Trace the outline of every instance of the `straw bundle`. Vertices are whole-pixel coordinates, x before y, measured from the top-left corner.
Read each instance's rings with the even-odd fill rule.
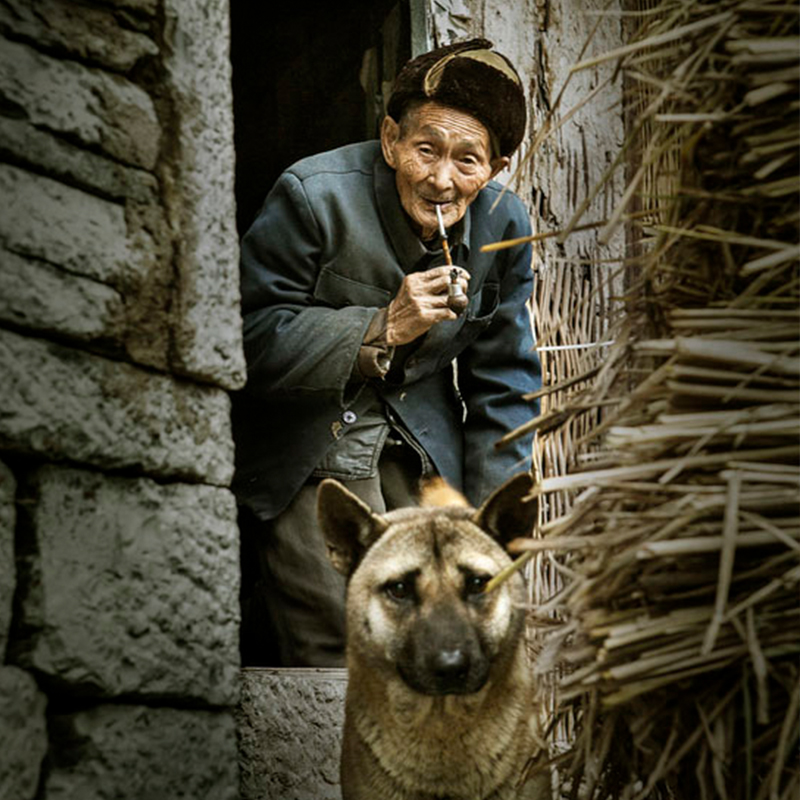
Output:
[[[564,402],[564,424],[574,409],[595,409],[594,423],[575,446],[593,445],[591,458],[577,459],[561,473],[542,478],[539,495],[565,494],[572,499],[565,514],[542,525],[540,538],[516,540],[517,553],[542,553],[564,579],[564,587],[533,614],[550,625],[554,613],[565,621],[547,645],[551,657],[567,665],[560,683],[560,709],[576,726],[571,749],[561,760],[575,796],[598,798],[794,798],[800,796],[800,183],[798,176],[800,59],[800,6],[777,0],[720,0],[716,3],[664,0],[629,15],[639,28],[626,47],[576,64],[576,71],[609,59],[618,61],[634,114],[625,151],[630,178],[623,199],[604,225],[605,239],[627,224],[638,256],[625,319],[615,323],[606,356]],[[563,235],[582,225],[580,208]]]

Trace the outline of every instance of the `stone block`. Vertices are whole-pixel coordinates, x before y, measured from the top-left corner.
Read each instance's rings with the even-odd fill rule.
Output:
[[[171,131],[181,155],[180,162],[170,164],[175,179],[165,185],[165,200],[180,228],[177,262],[179,283],[174,344],[175,368],[186,374],[196,375],[231,389],[242,387],[246,378],[242,341],[239,282],[239,249],[235,218],[233,124],[228,3],[223,0],[165,0],[166,30],[169,46],[165,48],[165,65],[175,116],[175,128]]]
[[[18,326],[46,332],[55,332],[81,341],[94,342],[101,340],[116,342],[123,338],[123,324],[124,305],[119,292],[109,286],[53,267],[45,262],[23,258],[0,247],[0,319]]]
[[[106,4],[112,7],[124,10],[129,10],[145,14],[151,17],[155,16],[159,7],[158,0],[107,0]]]
[[[34,125],[77,140],[92,148],[98,148],[123,162],[148,169],[154,169],[158,157],[161,131],[153,103],[146,92],[126,79],[64,59],[51,58],[24,44],[4,39],[0,43],[0,90],[6,103]]]
[[[240,703],[237,713],[242,800],[340,800],[339,763],[347,674],[345,669],[305,670],[244,669],[242,673]]]
[[[128,166],[97,153],[92,152],[35,127],[25,120],[0,117],[0,155],[5,155],[15,163],[33,165],[39,171],[70,184],[111,199],[126,199],[156,205],[159,201],[157,180],[152,174],[140,169]]]
[[[35,11],[29,0],[1,0],[0,5],[0,29],[13,31],[15,38],[24,38],[40,47],[56,48],[59,53],[67,53],[72,57],[98,63],[113,70],[124,72],[133,68],[139,60],[146,56],[159,53],[155,42],[143,34],[125,27],[115,15],[106,9],[74,4],[63,0],[37,0]]]
[[[222,389],[195,384],[52,343],[0,330],[0,443],[4,448],[43,455],[51,460],[64,459],[105,468],[124,468],[155,476],[180,478],[224,486],[229,485],[233,474],[233,446],[230,421],[230,398]]]
[[[99,473],[45,466],[32,475],[26,489],[25,518],[19,551],[25,565],[19,581],[21,637],[11,645],[15,663],[34,670],[71,694],[99,697],[143,697],[200,702],[211,705],[233,705],[237,700],[239,664],[239,554],[235,499],[228,490],[204,485],[158,484],[151,480],[105,476]]]
[[[33,257],[112,286],[126,288],[137,285],[153,268],[156,248],[148,234],[141,230],[129,233],[123,205],[108,201],[61,183],[9,165],[0,165],[0,191],[5,203],[3,213],[0,217],[0,240],[6,248],[22,255]]]
[[[7,251],[51,265],[47,280],[60,282],[68,290],[64,296],[48,298],[32,327],[76,337],[76,326],[93,326],[92,339],[101,335],[117,347],[103,347],[112,352],[125,351],[132,360],[163,370],[169,370],[174,282],[170,243],[162,209],[154,204],[128,202],[122,205],[14,166],[0,165],[0,189],[9,202],[8,211],[0,217],[0,241]],[[20,294],[7,298],[7,303],[26,314],[32,311],[29,304],[19,309]],[[99,286],[92,289],[87,281],[79,278],[88,278],[120,292],[115,303],[112,293]],[[85,321],[79,319],[90,299],[99,304]],[[97,330],[98,314],[104,318],[102,331]],[[76,300],[78,306],[71,310],[66,304]],[[65,316],[70,318],[68,327],[61,327]],[[44,278],[44,269],[38,269],[35,276]],[[55,311],[55,316],[48,320],[46,315]]]
[[[31,675],[15,667],[0,667],[0,760],[0,797],[4,800],[32,800],[37,794],[42,760],[47,750],[48,744],[45,715],[46,700]]]
[[[15,507],[16,491],[16,482],[13,475],[6,465],[0,462],[0,664],[3,663],[12,616],[12,609],[16,580],[14,544],[16,517]]]
[[[51,725],[51,767],[46,778],[44,796],[48,800],[223,800],[238,800],[238,778],[236,762],[236,735],[232,713],[114,705],[105,705],[75,714],[54,716]]]

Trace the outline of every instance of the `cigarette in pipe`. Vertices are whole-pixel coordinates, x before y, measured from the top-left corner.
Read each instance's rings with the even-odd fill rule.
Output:
[[[468,303],[468,299],[464,293],[458,280],[458,271],[453,265],[452,259],[447,238],[447,234],[442,215],[440,205],[435,205],[440,236],[445,259],[447,265],[452,267],[450,274],[450,282],[448,286],[448,299],[447,303],[449,308],[458,314],[462,313]]]
[[[446,264],[451,267],[453,263],[449,247],[447,234],[443,219],[440,205],[436,204],[435,208],[442,245],[445,257]]]

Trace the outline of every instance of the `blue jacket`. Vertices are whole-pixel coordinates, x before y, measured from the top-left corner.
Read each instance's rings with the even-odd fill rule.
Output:
[[[241,282],[248,383],[234,398],[234,428],[238,459],[234,487],[239,499],[266,520],[281,512],[312,473],[350,415],[343,414],[359,395],[353,369],[368,325],[377,309],[389,304],[406,273],[432,266],[423,245],[411,230],[396,191],[394,173],[384,162],[378,142],[365,142],[304,159],[283,172],[242,242]],[[531,440],[528,436],[499,451],[494,447],[498,439],[534,416],[537,406],[522,396],[540,387],[540,373],[526,303],[532,292],[531,252],[528,244],[486,255],[479,250],[484,243],[528,235],[531,226],[524,206],[513,193],[507,192],[492,210],[502,188],[493,182],[472,203],[465,218],[465,242],[455,249],[454,261],[471,272],[468,309],[457,320],[434,325],[406,363],[402,383],[369,380],[379,397],[425,449],[440,474],[477,504],[504,480],[529,465]],[[456,359],[460,398],[455,390],[451,362]]]

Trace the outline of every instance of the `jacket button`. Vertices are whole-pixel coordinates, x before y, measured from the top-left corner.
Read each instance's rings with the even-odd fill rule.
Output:
[[[343,413],[342,417],[343,421],[347,424],[352,424],[357,421],[357,414],[351,410],[348,410]]]

